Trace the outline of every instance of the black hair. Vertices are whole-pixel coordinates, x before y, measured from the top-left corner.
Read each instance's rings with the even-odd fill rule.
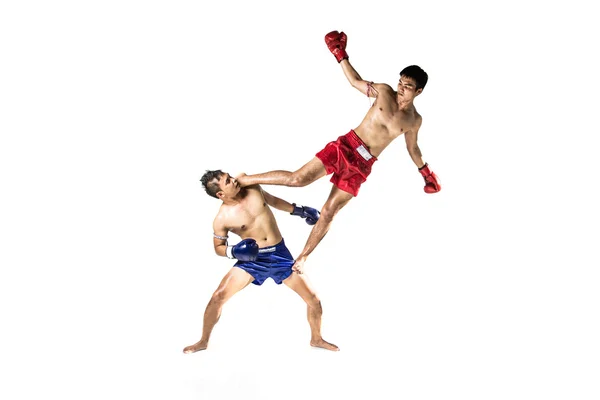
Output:
[[[406,67],[400,72],[400,76],[405,76],[414,79],[416,82],[416,90],[424,88],[427,83],[428,79],[428,74],[420,67],[416,65],[411,65]]]
[[[200,180],[207,194],[212,197],[218,198],[216,194],[220,189],[218,182],[223,174],[222,170],[212,170],[214,171],[207,170]],[[213,182],[216,178],[217,182]]]

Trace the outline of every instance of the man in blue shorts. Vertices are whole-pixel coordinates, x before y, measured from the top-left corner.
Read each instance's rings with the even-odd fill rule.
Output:
[[[262,285],[266,279],[271,278],[278,284],[284,283],[298,294],[307,303],[307,314],[311,332],[311,346],[334,351],[340,350],[337,346],[324,340],[321,335],[322,306],[319,298],[304,276],[293,272],[294,259],[287,248],[280,232],[275,218],[270,207],[301,217],[310,225],[315,225],[321,213],[312,208],[291,204],[266,192],[258,184],[241,188],[238,182],[227,173],[218,170],[206,172],[200,179],[208,195],[223,201],[213,223],[213,242],[216,254],[238,260],[222,280],[219,286],[213,294],[205,310],[202,338],[196,343],[184,348],[184,353],[193,353],[207,348],[211,333],[221,314],[223,306],[231,297],[249,284]],[[228,245],[228,237],[229,231],[237,235],[243,240],[234,245]]]

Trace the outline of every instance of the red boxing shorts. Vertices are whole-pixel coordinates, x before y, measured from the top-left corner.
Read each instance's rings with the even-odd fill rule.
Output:
[[[377,159],[375,156],[371,155],[366,145],[356,134],[353,129],[350,132],[329,143],[320,151],[315,156],[321,160],[325,167],[327,174],[334,173],[330,181],[338,188],[355,196],[357,195],[361,185],[366,179],[371,172],[372,165]]]

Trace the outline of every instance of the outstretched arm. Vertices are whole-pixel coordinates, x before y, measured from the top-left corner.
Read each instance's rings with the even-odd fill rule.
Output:
[[[270,194],[264,190],[262,190],[263,195],[268,205],[279,210],[284,211],[288,213],[292,213],[294,206],[290,203],[282,199],[277,197]]]
[[[306,218],[306,223],[310,225],[314,225],[318,220],[320,216],[320,212],[313,208],[305,206],[298,206],[294,203],[291,204],[284,200],[270,194],[263,190],[261,190],[268,205],[280,210],[302,218]]]
[[[358,73],[350,63],[347,58],[340,63],[343,71],[350,84],[366,96],[376,98],[381,90],[383,86],[388,86],[383,84],[378,84],[362,79]]]
[[[325,41],[330,51],[335,57],[342,67],[344,73],[351,85],[362,93],[369,97],[377,97],[380,90],[379,86],[384,86],[381,84],[375,84],[371,82],[363,80],[358,73],[349,62],[349,57],[346,51],[347,39],[347,35],[343,32],[333,31],[325,35]]]

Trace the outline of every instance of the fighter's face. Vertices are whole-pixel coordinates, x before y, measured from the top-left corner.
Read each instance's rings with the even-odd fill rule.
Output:
[[[412,78],[402,75],[399,80],[397,90],[398,96],[405,100],[411,100],[413,99],[422,92],[422,88],[417,90],[416,87],[416,81]]]
[[[220,191],[216,193],[220,197],[234,197],[238,194],[241,189],[238,182],[232,177],[227,173],[223,173],[219,181],[219,185]]]

